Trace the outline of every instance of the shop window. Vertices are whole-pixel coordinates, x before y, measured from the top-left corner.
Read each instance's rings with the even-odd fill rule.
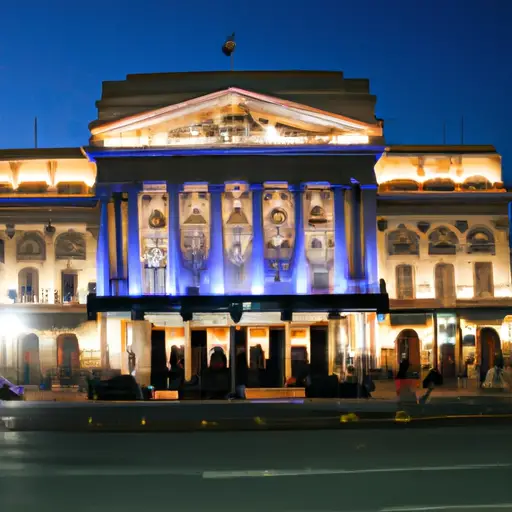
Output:
[[[474,280],[474,293],[475,297],[479,298],[494,297],[493,269],[492,263],[488,262],[476,262],[474,267],[475,271]]]
[[[388,255],[419,255],[419,236],[414,232],[403,227],[398,227],[400,228],[389,233],[388,238]]]
[[[455,190],[455,185],[453,181],[449,179],[444,178],[442,179],[434,179],[425,181],[423,185],[423,191],[427,191],[451,192]]]
[[[481,228],[476,228],[470,231],[467,236],[467,252],[471,254],[475,253],[480,254],[482,253],[495,255],[495,248],[496,250],[494,236],[490,230],[486,228],[480,227]]]
[[[396,275],[396,295],[397,299],[404,300],[409,300],[415,298],[414,281],[414,270],[412,266],[404,264],[397,266],[395,271]]]
[[[456,294],[455,291],[455,282],[454,267],[452,264],[440,263],[435,266],[435,295],[436,299],[440,300],[455,299]]]
[[[432,231],[429,236],[429,255],[453,255],[457,253],[458,239],[456,234],[446,227],[442,226]]]
[[[488,190],[493,188],[493,186],[489,180],[482,176],[473,176],[468,178],[467,178],[461,186],[462,190],[469,191],[475,191]]]
[[[39,288],[39,281],[38,270],[34,268],[24,268],[19,272],[18,277],[18,298],[19,302],[29,302],[27,303],[37,302],[37,295]]]

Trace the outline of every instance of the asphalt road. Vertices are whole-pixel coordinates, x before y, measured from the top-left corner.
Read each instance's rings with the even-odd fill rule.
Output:
[[[123,433],[0,432],[0,510],[8,512],[19,510],[91,512],[101,510],[120,512],[164,510],[181,511],[266,511],[323,512],[346,511],[494,510],[499,504],[502,510],[512,510],[510,483],[512,477],[511,438],[509,426],[480,426],[447,428],[349,430],[270,432]]]

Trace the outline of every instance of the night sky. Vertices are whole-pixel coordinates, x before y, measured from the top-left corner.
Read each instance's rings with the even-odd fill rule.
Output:
[[[465,119],[464,142],[472,144],[494,144],[504,157],[505,177],[512,183],[512,147],[509,129],[512,114],[512,0],[256,0],[179,0],[40,0],[4,1],[0,5],[0,148],[33,147],[33,116],[39,118],[39,147],[76,146],[86,144],[88,139],[87,125],[96,115],[94,102],[100,97],[101,80],[120,80],[130,73],[229,69],[229,61],[219,50],[227,35],[236,31],[238,47],[235,56],[235,70],[272,70],[285,69],[342,70],[346,77],[370,79],[372,92],[378,96],[377,115],[384,119],[388,143],[425,144],[443,142],[443,120],[447,127],[447,143],[460,143],[461,116]]]

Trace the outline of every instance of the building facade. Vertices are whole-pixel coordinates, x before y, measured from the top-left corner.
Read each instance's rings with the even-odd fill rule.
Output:
[[[505,189],[502,178],[501,159],[492,146],[396,146],[386,149],[375,168],[379,189],[377,216],[380,277],[386,280],[392,312],[379,323],[382,366],[395,369],[399,360],[407,356],[416,372],[424,371],[437,366],[446,379],[455,378],[467,367],[470,379],[477,381],[492,366],[496,352],[502,351],[507,360],[510,356],[509,316],[512,299],[508,208],[512,195]]]
[[[80,149],[0,151],[0,317],[4,330],[0,339],[0,372],[15,382],[37,385],[49,376],[54,383],[75,384],[80,372],[133,373],[141,384],[163,385],[159,377],[180,360],[187,380],[208,370],[213,353],[222,353],[228,366],[243,352],[249,368],[250,387],[279,387],[306,372],[313,376],[346,375],[352,365],[360,374],[373,368],[393,371],[405,356],[419,374],[437,366],[447,378],[457,375],[466,362],[474,375],[491,365],[498,349],[509,354],[511,290],[508,209],[510,195],[503,187],[500,158],[492,147],[387,147],[367,80],[347,79],[335,72],[229,72],[129,75],[125,80],[104,83],[88,145]]]
[[[96,272],[96,241],[98,230],[97,200],[94,195],[96,168],[84,155],[80,149],[36,149],[32,150],[0,150],[0,223],[2,227],[0,237],[0,373],[9,379],[26,384],[39,385],[45,377],[71,383],[73,371],[77,375],[80,366],[88,365],[88,353],[93,360],[97,347],[97,335],[95,322],[88,322],[86,308],[87,295],[95,290]]]

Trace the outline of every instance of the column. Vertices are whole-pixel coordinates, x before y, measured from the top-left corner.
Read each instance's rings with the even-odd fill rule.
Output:
[[[264,293],[265,289],[264,258],[263,222],[262,209],[262,199],[263,187],[260,183],[256,185],[251,185],[252,194],[253,218],[253,229],[252,252],[251,277],[252,281],[251,292],[254,295],[259,295]]]
[[[98,237],[97,252],[97,283],[96,287],[98,296],[106,296],[110,295],[110,269],[109,246],[108,219],[108,196],[104,196],[100,198],[100,221]]]
[[[350,194],[351,218],[351,241],[350,239],[352,254],[352,267],[350,270],[351,278],[355,280],[360,280],[363,274],[362,255],[361,232],[361,192],[359,184],[353,184]]]
[[[128,323],[127,335],[128,333],[128,343],[135,355],[135,378],[139,385],[149,386],[151,377],[151,322],[144,320],[133,320]]]
[[[178,286],[177,285],[177,276],[180,275],[179,268],[180,241],[179,232],[179,197],[180,189],[179,185],[168,183],[167,185],[169,210],[168,214],[169,218],[168,225],[168,249],[166,275],[166,292],[170,295],[177,295]]]
[[[107,329],[107,316],[103,313],[98,313],[97,318],[97,324],[99,340],[100,350],[100,366],[102,370],[106,370],[108,367],[108,352]]]
[[[114,196],[114,207],[115,229],[115,241],[116,245],[115,249],[116,259],[116,276],[119,281],[124,278],[123,238],[122,222],[121,199],[121,194],[117,192]]]
[[[236,392],[236,339],[236,326],[232,325],[229,328],[229,358],[230,380],[230,391],[233,396]]]
[[[142,271],[141,264],[139,222],[138,199],[140,186],[133,184],[128,193],[128,273],[129,295],[134,296],[138,296],[142,294]]]
[[[364,185],[361,187],[363,215],[363,235],[362,239],[363,249],[364,273],[367,283],[372,291],[378,289],[379,280],[378,275],[377,242],[377,229],[376,225],[377,219],[377,185]]]
[[[292,376],[292,366],[291,333],[291,322],[286,320],[285,325],[285,348],[284,352],[285,362],[284,369],[285,367],[285,384]]]
[[[340,374],[340,369],[336,363],[341,345],[341,318],[339,313],[330,313],[328,317],[328,375],[332,375],[335,373]]]
[[[303,217],[303,189],[301,185],[299,192],[298,190],[295,194],[295,228],[296,232],[295,243],[295,255],[296,255],[294,264],[295,272],[295,294],[307,294],[309,290],[309,268],[306,257],[305,250],[304,215]]]
[[[224,254],[223,241],[222,218],[222,193],[224,189],[224,185],[211,185],[209,188],[210,193],[211,213],[210,222],[211,228],[210,232],[211,242],[209,264],[210,294],[223,295],[225,291],[224,286]]]
[[[335,280],[335,293],[345,293],[347,289],[348,261],[347,250],[345,211],[345,190],[340,186],[334,187],[334,212],[335,234],[334,272]]]
[[[184,362],[185,380],[188,381],[192,378],[192,355],[191,334],[190,321],[184,321],[184,357],[185,361]]]

